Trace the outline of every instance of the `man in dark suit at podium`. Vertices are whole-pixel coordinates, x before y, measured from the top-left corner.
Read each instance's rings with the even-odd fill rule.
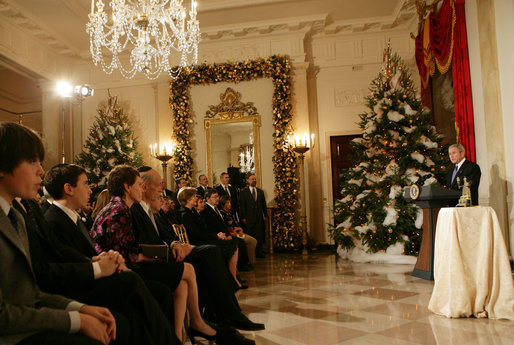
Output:
[[[449,147],[449,155],[451,162],[456,165],[453,170],[448,173],[446,185],[448,189],[461,190],[464,183],[464,178],[466,178],[471,184],[470,188],[472,201],[472,205],[478,205],[478,190],[480,182],[481,172],[480,168],[477,164],[465,159],[465,148],[460,144],[454,144]],[[448,206],[455,206],[458,202],[458,200],[451,200]]]

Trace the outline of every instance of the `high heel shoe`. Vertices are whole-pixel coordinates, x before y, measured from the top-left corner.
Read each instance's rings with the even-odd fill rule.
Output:
[[[187,334],[191,341],[191,345],[192,343],[194,345],[196,342],[194,338],[196,337],[200,337],[205,339],[208,340],[216,340],[216,336],[218,335],[218,331],[215,335],[210,335],[204,334],[204,333],[190,327],[188,327],[187,332]]]
[[[229,327],[221,327],[217,329],[216,340],[216,344],[223,345],[255,345],[255,341],[250,339],[245,338],[239,331],[233,328]]]
[[[203,333],[190,327],[189,327],[187,331],[188,336],[190,339],[192,344],[194,345],[196,342],[194,338],[196,337],[201,337],[207,340],[213,340],[219,345],[255,345],[255,341],[250,339],[245,338],[241,333],[236,330],[232,328],[225,327],[221,327],[216,329],[216,335],[210,336]]]

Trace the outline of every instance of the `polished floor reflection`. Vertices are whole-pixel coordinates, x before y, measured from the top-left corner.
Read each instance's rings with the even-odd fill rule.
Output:
[[[355,264],[345,260],[337,260],[334,254],[310,254],[308,260],[303,260],[301,255],[285,254],[268,255],[266,259],[258,259],[255,270],[243,275],[250,282],[250,288],[237,293],[243,311],[254,321],[266,323],[266,331],[243,333],[261,345],[300,345],[304,344],[323,345],[350,344],[354,345],[373,344],[419,344],[460,345],[491,344],[499,345],[514,344],[513,322],[501,320],[475,319],[450,319],[432,314],[427,307],[433,286],[432,282],[412,277],[412,265]]]

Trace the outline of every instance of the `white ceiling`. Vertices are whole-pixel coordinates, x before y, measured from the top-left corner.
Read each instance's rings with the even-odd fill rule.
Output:
[[[345,25],[363,24],[371,22],[387,22],[392,23],[397,17],[402,7],[407,3],[413,3],[413,0],[197,0],[198,6],[198,18],[200,22],[200,27],[205,39],[209,31],[225,27],[243,26],[257,22],[270,22],[274,23],[287,22],[289,18],[310,17],[323,17],[328,25],[332,24]],[[10,11],[11,18],[21,26],[52,42],[61,52],[86,58],[89,54],[89,38],[84,31],[91,5],[91,0],[0,0],[0,13]],[[6,5],[4,9],[1,8],[2,3]],[[111,0],[103,0],[106,4]],[[183,1],[188,5],[189,0]]]

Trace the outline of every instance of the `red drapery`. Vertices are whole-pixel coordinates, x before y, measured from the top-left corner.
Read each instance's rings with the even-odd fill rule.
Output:
[[[424,97],[430,76],[434,75],[436,65],[441,74],[446,73],[452,64],[455,113],[458,141],[465,147],[467,159],[476,162],[474,123],[469,65],[469,57],[467,45],[464,0],[444,0],[437,14],[431,13],[425,21],[415,41],[416,61],[420,75],[422,93]]]

